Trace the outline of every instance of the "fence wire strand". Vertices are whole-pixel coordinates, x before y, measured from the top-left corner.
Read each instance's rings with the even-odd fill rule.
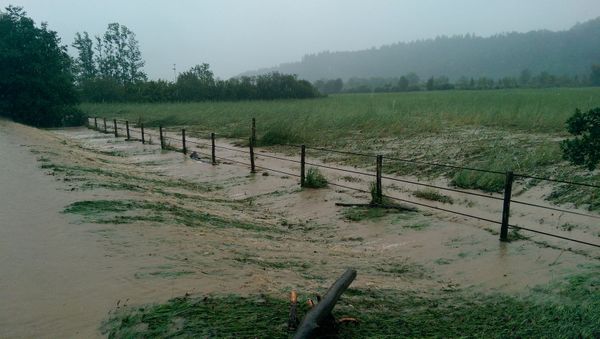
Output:
[[[519,174],[515,173],[514,176],[517,177],[527,178],[531,179],[561,183],[565,184],[581,186],[593,188],[600,188],[600,186],[596,185],[578,182],[548,178],[534,176],[522,174]]]
[[[463,213],[442,208],[425,204],[412,201],[387,195],[383,195],[384,198],[386,198],[403,202],[420,206],[442,211],[476,219],[494,223],[497,224],[501,224],[501,222],[485,218]],[[356,188],[334,183],[329,183],[330,185],[352,190],[370,194],[371,192],[361,189]]]
[[[256,157],[260,156],[274,159],[288,162],[295,163],[300,163],[302,162],[298,160],[288,159],[280,157],[267,154],[258,152],[260,153],[255,153]]]
[[[560,212],[582,216],[596,219],[600,219],[600,216],[583,213],[574,211],[571,211],[563,209],[547,206],[540,205],[538,204],[530,203],[518,200],[515,200],[511,199],[511,202],[528,206],[530,206]]]
[[[329,149],[325,148],[315,147],[305,146],[306,149],[318,150],[319,151],[329,152],[348,155],[365,157],[376,158],[377,156],[375,155],[357,152],[347,151]],[[294,145],[292,146],[299,147],[300,147],[300,145]]]
[[[313,163],[307,162],[305,162],[306,165],[310,165],[312,166],[324,168],[334,170],[361,175],[373,177],[377,176],[374,174],[363,172],[345,169],[340,168],[326,165]]]
[[[236,152],[247,154],[251,153],[248,151],[233,148],[217,145],[215,145],[215,148],[223,149]]]
[[[509,228],[513,228],[514,229],[527,231],[552,237],[561,239],[574,242],[583,244],[595,247],[600,248],[600,244],[596,244],[584,241],[566,237],[541,231],[523,227],[515,225],[508,225]]]
[[[395,161],[411,163],[431,166],[442,167],[462,170],[466,170],[475,171],[493,174],[505,175],[505,172],[495,171],[469,167],[457,166],[453,165],[430,162],[420,161],[407,159],[397,158],[393,157],[383,156],[383,160],[384,159]]]
[[[382,179],[386,179],[388,180],[406,183],[433,188],[465,194],[470,195],[477,196],[490,199],[503,201],[503,198],[487,195],[479,193],[471,192],[445,187],[429,184],[408,180],[390,177],[386,176],[382,176]]]

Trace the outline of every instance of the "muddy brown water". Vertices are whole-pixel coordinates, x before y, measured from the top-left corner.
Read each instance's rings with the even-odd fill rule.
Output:
[[[541,246],[530,241],[503,243],[479,221],[427,211],[407,215],[399,214],[379,219],[351,222],[343,217],[344,209],[334,202],[366,202],[368,195],[334,187],[321,190],[298,190],[298,179],[274,173],[249,175],[247,167],[225,162],[215,166],[206,161],[194,161],[179,153],[158,150],[159,146],[130,142],[83,128],[52,131],[42,131],[0,120],[0,333],[0,337],[100,337],[99,326],[116,307],[159,302],[188,293],[269,293],[284,297],[291,287],[304,292],[322,290],[346,267],[356,267],[360,273],[353,287],[408,289],[431,293],[461,288],[482,292],[496,291],[512,294],[526,294],[529,288],[579,272],[582,265],[598,263],[596,259],[565,251],[565,243],[557,241],[556,248]],[[76,216],[59,213],[71,202],[92,199],[155,199],[240,220],[250,219],[276,228],[288,223],[289,231],[266,236],[237,229],[215,229],[140,222],[128,225],[103,225],[83,223]],[[158,195],[150,185],[148,191],[71,190],[70,185],[40,168],[39,156],[31,150],[53,151],[53,162],[78,163],[151,176],[218,185],[218,190],[206,193],[184,191],[194,199],[176,199]],[[499,213],[498,204],[477,200],[470,204],[457,204],[452,207],[465,212],[477,211],[485,216]],[[257,164],[296,173],[298,166],[262,156],[259,149]],[[246,201],[251,198],[251,204],[231,208],[204,201],[202,197]],[[370,177],[359,177],[359,182],[345,182],[340,174],[324,171],[330,180],[361,188],[368,184]],[[293,265],[278,269],[259,264],[284,261],[307,265],[307,271]],[[541,216],[526,210],[514,216],[528,222],[539,220]],[[244,153],[220,151],[219,155],[246,162]],[[411,197],[408,185],[390,189],[400,196]],[[103,162],[95,161],[102,156],[91,151],[118,152],[121,156],[103,157]],[[538,200],[533,189],[521,198]],[[234,147],[229,140],[218,140],[219,145]],[[165,273],[187,273],[176,277],[160,275]],[[394,271],[406,268],[404,274]]]
[[[96,225],[74,224],[71,216],[60,213],[65,206],[75,201],[95,198],[95,194],[65,191],[62,185],[41,170],[34,154],[29,151],[32,146],[45,144],[50,140],[40,136],[37,130],[0,120],[0,334],[0,338],[20,338],[101,337],[99,326],[111,310],[129,300],[138,302],[151,302],[193,291],[191,284],[178,283],[176,287],[171,281],[151,282],[135,279],[134,274],[137,268],[144,264],[148,265],[148,259],[120,256],[100,241],[95,231],[102,231]]]

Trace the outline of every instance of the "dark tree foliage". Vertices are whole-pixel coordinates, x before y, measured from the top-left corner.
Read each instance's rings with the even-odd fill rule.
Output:
[[[93,43],[87,32],[84,32],[83,35],[76,33],[75,42],[71,45],[78,50],[78,55],[75,60],[74,69],[78,83],[93,80],[97,74],[97,70],[94,59]]]
[[[79,86],[85,91],[98,86],[105,88],[108,80],[123,85],[128,85],[146,80],[146,75],[142,70],[144,63],[135,34],[124,25],[117,23],[110,23],[102,36],[95,36],[95,45],[87,32],[76,33],[75,39],[72,45],[77,51],[78,55],[75,61],[75,69]]]
[[[73,45],[78,51],[74,69],[77,75],[77,87],[82,100],[93,102],[162,102],[185,101],[261,100],[312,98],[320,96],[319,92],[309,82],[300,80],[294,75],[286,75],[275,72],[258,76],[234,78],[227,80],[216,79],[208,64],[204,63],[193,67],[179,75],[174,83],[161,80],[148,82],[142,68],[144,64],[135,34],[125,26],[111,22],[103,36],[95,36],[95,44],[86,32],[76,34]],[[339,78],[335,83],[339,92],[343,84]]]
[[[324,94],[333,94],[341,92],[343,88],[343,82],[341,78],[337,78],[339,79],[331,80],[324,80],[326,79],[319,80],[314,83],[314,85],[319,91],[320,92]]]
[[[277,73],[273,73],[252,77],[232,78],[228,80],[215,79],[209,65],[207,63],[195,66],[179,75],[177,81],[173,83],[161,80],[155,81],[141,81],[123,84],[111,78],[100,77],[80,84],[79,88],[83,100],[95,102],[164,102],[217,101],[264,100],[313,98],[321,96],[318,90],[309,82],[297,79],[296,75],[288,75]]]
[[[560,143],[564,158],[577,165],[584,165],[590,170],[594,170],[600,160],[600,107],[589,110],[584,113],[577,108],[574,115],[567,120],[567,129],[569,133],[575,136],[573,139],[568,139]]]
[[[27,17],[22,8],[8,6],[4,12],[0,11],[0,115],[11,118],[17,121],[40,127],[47,127],[82,123],[82,115],[74,106],[77,102],[77,97],[73,84],[72,65],[65,46],[61,46],[57,33],[48,29],[45,23],[36,28],[33,20]]]
[[[571,76],[558,76],[544,72],[534,75],[530,70],[526,69],[521,72],[520,77],[511,77],[509,76],[495,79],[487,77],[471,78],[464,76],[459,77],[455,82],[451,82],[449,78],[445,76],[431,77],[422,83],[419,77],[414,73],[409,73],[398,78],[393,77],[387,78],[374,77],[368,78],[352,78],[345,82],[340,79],[332,80],[321,79],[314,83],[321,93],[328,94],[343,92],[347,93],[376,92],[399,92],[429,90],[450,90],[454,89],[465,90],[490,90],[497,89],[530,88],[573,87],[589,86],[591,81],[587,77]],[[337,85],[341,86],[341,90],[329,91],[327,85],[335,81]]]

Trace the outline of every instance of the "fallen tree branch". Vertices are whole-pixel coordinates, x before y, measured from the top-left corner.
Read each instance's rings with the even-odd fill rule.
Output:
[[[314,338],[317,331],[323,323],[325,321],[332,318],[331,312],[339,298],[344,292],[356,277],[357,273],[355,269],[348,269],[329,289],[322,300],[317,304],[307,313],[293,338],[296,339],[301,339]]]

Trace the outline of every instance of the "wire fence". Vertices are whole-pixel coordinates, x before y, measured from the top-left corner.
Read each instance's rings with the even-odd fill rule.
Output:
[[[600,219],[600,215],[592,214],[517,200],[512,198],[512,189],[515,177],[600,189],[598,185],[529,175],[510,172],[503,172],[484,169],[393,157],[356,152],[301,145],[287,145],[300,148],[300,160],[287,158],[270,154],[253,152],[256,140],[254,118],[252,126],[252,134],[249,139],[248,150],[215,144],[215,133],[211,133],[211,141],[207,143],[186,139],[184,128],[177,137],[170,137],[161,125],[159,128],[159,135],[145,131],[143,123],[139,123],[136,129],[130,127],[128,121],[113,119],[112,126],[104,118],[99,126],[98,118],[93,118],[94,129],[120,136],[127,136],[128,139],[146,142],[146,136],[159,138],[161,148],[177,150],[187,153],[187,145],[191,144],[212,149],[210,154],[195,150],[194,152],[211,158],[213,164],[217,164],[216,159],[240,165],[248,166],[253,173],[258,169],[293,177],[300,178],[300,183],[304,188],[306,177],[306,165],[338,172],[363,176],[369,178],[375,178],[374,190],[367,190],[334,182],[327,182],[332,186],[372,195],[372,205],[382,204],[383,198],[404,203],[500,225],[500,241],[509,241],[508,229],[520,230],[590,246],[600,248],[600,243],[583,240],[543,231],[510,223],[510,211],[511,203],[594,219]],[[382,175],[383,159],[393,161],[486,173],[504,176],[504,184],[503,197],[495,195],[464,190],[407,179]],[[503,202],[501,219],[495,220],[484,216],[480,216],[395,196],[383,194],[382,183],[383,179],[394,182],[435,189]],[[322,152],[364,157],[377,159],[375,173],[350,169],[319,163],[306,161],[306,149]],[[300,165],[300,173],[293,173],[283,170],[255,164],[255,160],[263,157]],[[215,155],[217,149],[234,152],[248,156],[248,162]],[[179,149],[166,143],[167,139],[182,147]],[[133,130],[140,139],[134,139],[130,136]]]

